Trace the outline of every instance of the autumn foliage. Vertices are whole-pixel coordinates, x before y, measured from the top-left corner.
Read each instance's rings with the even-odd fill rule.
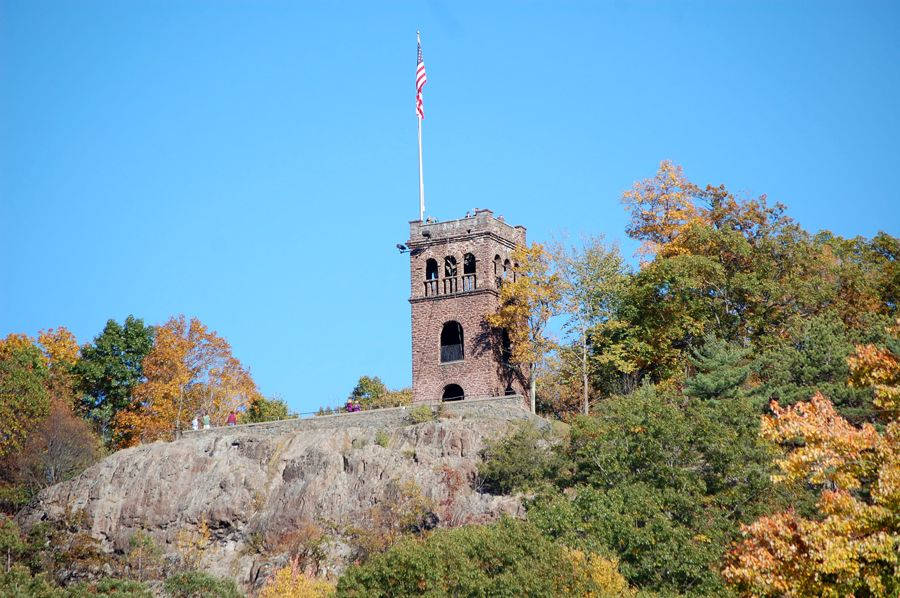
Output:
[[[777,464],[779,474],[773,477],[776,482],[804,481],[821,489],[818,505],[821,519],[805,519],[792,510],[762,518],[743,528],[744,539],[732,552],[723,576],[749,596],[845,596],[852,595],[895,596],[900,588],[900,423],[895,419],[889,422],[883,434],[870,424],[857,428],[838,415],[830,402],[818,394],[808,401],[785,409],[773,402],[771,416],[764,417],[762,432],[766,438],[785,447],[793,447]]]
[[[169,440],[197,414],[208,413],[214,425],[223,425],[230,411],[244,410],[260,396],[255,383],[249,372],[232,353],[230,343],[194,317],[189,321],[183,316],[177,316],[157,328],[153,347],[142,363],[145,380],[134,389],[134,399],[130,407],[117,413],[113,424],[116,443],[123,447],[156,440]]]

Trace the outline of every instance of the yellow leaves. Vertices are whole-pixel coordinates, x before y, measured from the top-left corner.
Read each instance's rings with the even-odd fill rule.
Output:
[[[55,364],[64,365],[70,367],[76,363],[80,356],[80,350],[75,337],[66,327],[59,327],[40,331],[38,337],[38,341],[42,346],[51,367]]]
[[[134,408],[117,413],[114,425],[119,444],[125,446],[156,440],[168,440],[198,413],[208,413],[214,425],[224,425],[230,411],[244,409],[260,395],[250,374],[232,354],[230,344],[194,317],[188,322],[184,316],[177,316],[157,328],[154,346],[143,362],[144,381],[134,389]]]
[[[509,335],[512,351],[511,362],[521,364],[533,364],[539,362],[553,344],[543,334],[548,320],[555,312],[561,299],[562,284],[558,275],[551,270],[550,256],[541,244],[533,244],[529,247],[521,246],[514,250],[512,257],[515,264],[512,279],[505,280],[500,293],[500,306],[497,312],[486,317],[488,323],[495,328],[505,329]]]
[[[260,592],[259,598],[327,598],[335,595],[334,585],[324,580],[308,578],[294,566],[288,566],[277,570],[273,576],[268,580]]]
[[[745,539],[731,551],[723,576],[749,596],[842,596],[863,593],[874,596],[888,596],[899,590],[897,573],[900,568],[900,529],[897,521],[900,504],[900,423],[891,420],[883,436],[870,424],[857,429],[838,415],[829,401],[817,393],[809,402],[783,408],[773,401],[773,415],[763,418],[762,433],[767,439],[793,449],[776,463],[782,473],[775,480],[803,480],[823,487],[818,506],[822,520],[809,520],[799,517],[792,511],[762,518],[741,529]]]
[[[636,591],[630,588],[627,581],[618,570],[618,565],[617,561],[605,558],[593,553],[585,553],[579,550],[566,549],[566,553],[576,573],[574,578],[581,587],[567,588],[567,594],[580,596],[588,598],[627,597],[636,596]]]
[[[850,385],[860,387],[870,386],[874,388],[876,406],[890,418],[896,418],[900,413],[900,359],[893,352],[870,345],[857,346],[855,354],[848,358],[851,374]],[[888,331],[895,341],[900,333],[900,319]]]
[[[794,480],[808,478],[810,482],[817,484],[832,484],[837,487],[852,490],[859,488],[862,480],[872,475],[877,465],[873,460],[884,446],[885,440],[869,423],[858,429],[838,415],[831,402],[818,393],[808,402],[802,402],[785,409],[773,401],[771,405],[773,415],[763,417],[761,434],[774,443],[789,444],[798,439],[803,439],[803,445],[790,452],[785,458],[776,462],[782,473],[776,480]]]
[[[626,231],[631,236],[644,242],[640,252],[646,255],[656,254],[660,247],[671,243],[677,236],[679,231],[686,226],[701,219],[701,214],[694,204],[694,198],[699,190],[696,185],[687,180],[681,167],[665,159],[660,165],[655,177],[636,182],[631,190],[624,192],[622,201],[631,211],[631,221]]]
[[[19,333],[12,333],[0,340],[0,359],[4,359],[10,357],[11,354],[30,347],[34,345],[33,340],[27,335]]]

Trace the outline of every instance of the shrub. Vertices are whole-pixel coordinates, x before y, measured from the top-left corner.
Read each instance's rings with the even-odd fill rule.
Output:
[[[331,540],[328,534],[316,523],[309,521],[301,521],[292,529],[280,529],[271,533],[266,539],[265,546],[268,552],[286,553],[294,567],[307,572],[318,573],[322,562],[326,559],[328,545]]]
[[[370,554],[384,551],[405,535],[426,530],[434,526],[433,502],[424,496],[418,485],[413,480],[401,483],[394,481],[389,484],[385,491],[384,499],[376,503],[368,512],[363,526],[352,526],[344,531],[353,540],[354,556],[357,560],[365,560]]]
[[[20,565],[14,565],[10,570],[0,569],[0,596],[19,598],[66,598],[66,592],[58,587],[43,573],[33,576],[27,567]]]
[[[129,548],[127,560],[129,564],[139,580],[144,580],[148,578],[148,575],[152,577],[154,572],[162,563],[162,551],[156,544],[152,536],[142,531],[137,531],[129,538]]]
[[[0,555],[3,561],[2,568],[3,571],[9,571],[11,567],[13,560],[19,556],[25,548],[20,531],[14,520],[3,515],[0,515]]]
[[[384,430],[380,429],[375,433],[375,444],[376,444],[384,448],[388,448],[390,441],[390,437]]]
[[[421,406],[414,407],[409,410],[407,416],[408,421],[412,424],[419,424],[434,420],[435,416],[431,407],[427,405],[419,405]]]
[[[104,598],[153,598],[153,594],[145,584],[138,581],[110,578],[106,578],[96,582],[79,584],[69,590],[67,598],[91,598],[95,597]]]
[[[600,597],[620,595],[621,579],[611,575],[596,559],[575,555],[542,535],[532,526],[524,522],[506,519],[495,524],[438,530],[424,539],[409,538],[400,542],[386,552],[373,556],[364,565],[351,567],[337,583],[338,596],[394,597],[413,596],[534,596],[585,595]]]
[[[192,571],[177,574],[170,577],[164,582],[164,588],[168,596],[175,598],[242,598],[233,580],[218,578],[203,572]]]
[[[327,598],[333,596],[335,591],[334,585],[326,581],[317,579],[311,579],[291,567],[283,567],[275,572],[273,576],[269,578],[259,594],[259,598]]]
[[[498,442],[490,443],[482,452],[483,461],[478,468],[482,490],[496,494],[506,494],[519,490],[531,490],[543,485],[555,478],[560,461],[551,449],[549,434],[538,430],[532,422],[526,422],[518,427],[510,434]]]

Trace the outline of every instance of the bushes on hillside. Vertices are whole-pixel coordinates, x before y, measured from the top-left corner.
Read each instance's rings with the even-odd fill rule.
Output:
[[[539,430],[531,421],[520,425],[500,441],[489,444],[482,452],[482,461],[478,469],[481,487],[484,491],[496,494],[509,494],[515,491],[524,491],[536,489],[554,481],[558,475],[563,463],[557,453],[551,450],[553,441],[549,432]]]
[[[415,596],[538,596],[589,595],[598,597],[623,595],[627,584],[615,571],[615,565],[596,556],[572,552],[550,540],[533,526],[524,522],[505,519],[495,524],[436,531],[424,539],[409,539],[402,541],[386,552],[372,557],[363,565],[350,568],[337,585],[338,596],[394,597]]]

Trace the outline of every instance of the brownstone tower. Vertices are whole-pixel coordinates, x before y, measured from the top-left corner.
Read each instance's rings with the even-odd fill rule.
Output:
[[[505,279],[513,275],[511,252],[515,246],[525,244],[526,230],[521,226],[511,226],[493,216],[491,210],[476,210],[474,215],[446,222],[410,221],[410,236],[407,246],[410,250],[412,333],[413,401],[454,400],[512,394],[525,395],[522,379],[507,362],[508,342],[503,334],[487,326],[484,317],[498,307],[499,289]]]

